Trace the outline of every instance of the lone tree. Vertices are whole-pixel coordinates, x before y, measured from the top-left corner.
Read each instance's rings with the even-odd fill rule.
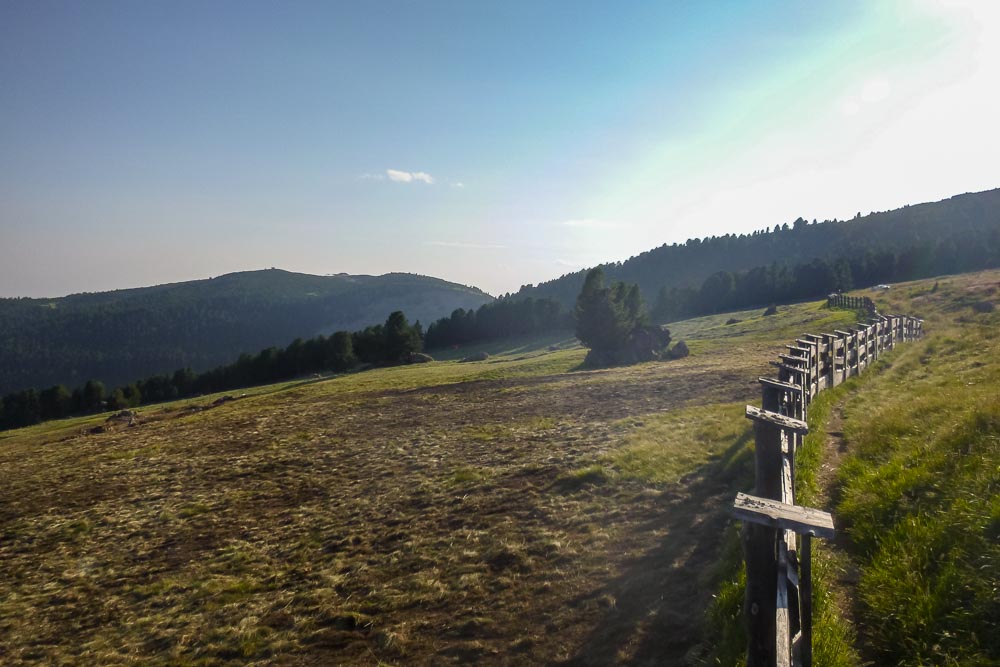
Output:
[[[622,281],[605,288],[603,271],[598,267],[588,273],[574,309],[577,338],[590,349],[585,362],[589,365],[605,365],[636,362],[660,357],[670,342],[670,332],[660,327],[651,326],[637,285],[626,286]]]

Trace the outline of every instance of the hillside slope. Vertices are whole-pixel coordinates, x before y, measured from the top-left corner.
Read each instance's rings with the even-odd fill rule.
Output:
[[[840,428],[847,457],[838,474],[837,503],[833,508],[848,536],[847,551],[860,573],[855,592],[862,657],[874,664],[1000,665],[1000,437],[1000,342],[996,335],[1000,321],[1000,271],[899,285],[882,299],[890,312],[913,312],[925,318],[930,335],[896,358],[879,381],[865,384],[842,404]]]
[[[730,314],[677,323],[676,334],[690,342],[691,357],[603,370],[578,370],[586,350],[547,340],[503,350],[483,362],[439,361],[251,390],[246,398],[218,403],[215,396],[141,409],[134,426],[97,417],[52,422],[0,435],[0,652],[7,664],[179,664],[524,665],[683,665],[701,636],[699,613],[711,600],[711,564],[718,556],[735,484],[745,486],[753,431],[742,409],[760,393],[755,377],[767,373],[777,347],[803,331],[843,327],[856,315],[807,302],[762,318],[760,311],[736,313],[739,325],[725,325]]]
[[[253,352],[272,345],[285,346],[296,338],[360,328],[383,321],[393,310],[403,310],[411,321],[429,322],[458,308],[473,308],[493,299],[479,290],[433,278],[409,274],[316,276],[273,269],[229,274],[210,279],[99,293],[78,294],[52,299],[0,299],[0,394],[28,387],[44,387],[59,383],[73,386],[95,377],[109,384],[123,384],[141,377],[189,366],[198,371],[233,361],[242,352]]]
[[[860,290],[853,295],[874,297],[881,312],[911,314],[924,320],[924,337],[887,353],[861,375],[817,396],[809,406],[810,432],[796,456],[796,503],[832,512],[838,535],[814,545],[814,664],[841,667],[860,665],[1000,665],[1000,643],[996,632],[1000,619],[1000,493],[1000,343],[995,334],[1000,323],[1000,271],[994,270],[896,284],[889,291]],[[746,648],[743,617],[743,575],[738,533],[731,533],[727,581],[717,593],[712,634],[727,639],[716,646],[710,664],[743,665]]]
[[[858,217],[850,221],[832,221],[810,224],[801,219],[778,230],[691,240],[684,244],[663,245],[622,262],[601,265],[608,279],[638,284],[651,304],[662,287],[699,287],[704,279],[719,271],[737,272],[777,263],[791,266],[819,259],[854,257],[863,266],[878,265],[885,269],[885,258],[877,256],[885,251],[902,256],[901,279],[993,267],[1000,252],[1000,189],[995,189]],[[568,308],[572,305],[582,286],[586,269],[546,282],[521,289],[513,298],[552,297]],[[871,285],[863,274],[856,277],[856,286]]]

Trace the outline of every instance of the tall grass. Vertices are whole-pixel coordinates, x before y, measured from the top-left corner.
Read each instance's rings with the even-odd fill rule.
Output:
[[[844,434],[855,453],[840,470],[843,493],[838,512],[852,538],[862,573],[859,588],[864,642],[880,664],[1000,665],[1000,392],[1000,350],[994,337],[994,329],[964,315],[907,354],[892,374],[893,381],[866,388],[850,401]]]
[[[813,551],[813,651],[815,664],[824,667],[851,667],[859,664],[860,660],[854,648],[855,632],[849,621],[842,616],[833,601],[831,584],[837,567],[822,540],[815,540]],[[837,387],[818,394],[809,406],[808,413],[809,432],[805,437],[796,458],[796,504],[809,507],[823,507],[825,503],[816,477],[823,461],[824,441],[827,436],[827,425],[834,407],[860,386],[876,381],[882,365],[877,364],[868,369],[864,375],[852,378]]]
[[[742,609],[746,580],[745,569],[738,531],[734,529],[727,537],[726,547],[719,563],[718,591],[707,615],[707,621],[714,643],[699,661],[703,665],[737,666],[745,664],[746,639],[744,615]],[[859,664],[859,659],[853,647],[854,633],[848,621],[841,617],[832,600],[829,582],[832,578],[832,566],[819,540],[814,543],[813,634],[814,664],[824,667],[853,667]],[[796,459],[796,504],[814,507],[819,504],[819,492],[816,476],[822,457],[825,429],[832,407],[859,384],[864,378],[854,378],[839,387],[819,394],[809,408],[808,423],[810,428]]]

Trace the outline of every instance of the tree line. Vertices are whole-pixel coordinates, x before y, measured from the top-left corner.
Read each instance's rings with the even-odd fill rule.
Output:
[[[719,271],[707,277],[699,287],[660,287],[650,314],[655,322],[668,322],[689,317],[759,306],[770,303],[786,303],[821,297],[833,292],[850,290],[882,283],[899,282],[1000,266],[1000,244],[990,244],[982,237],[974,235],[966,239],[946,239],[942,241],[918,243],[898,252],[866,250],[853,255],[831,259],[818,258],[792,266],[776,263],[741,272]]]
[[[343,372],[365,365],[391,365],[406,362],[422,349],[423,333],[420,323],[410,324],[402,311],[394,311],[383,324],[374,325],[357,332],[338,331],[330,336],[318,336],[307,340],[297,339],[285,348],[268,347],[253,355],[245,353],[232,363],[199,374],[186,367],[171,374],[154,375],[110,390],[100,380],[92,379],[71,391],[60,384],[42,390],[28,389],[6,394],[0,402],[0,430],[23,427],[52,419],[127,408],[291,379],[306,374],[327,371]]]
[[[660,286],[647,316],[653,323],[666,323],[684,318],[780,303],[787,303],[823,297],[830,293],[883,283],[896,282],[1000,266],[1000,232],[970,233],[965,237],[915,243],[901,251],[867,249],[833,259],[817,258],[790,266],[777,262],[743,271],[722,270],[711,274],[697,286]],[[579,321],[554,298],[524,298],[508,294],[475,310],[456,309],[450,317],[440,319],[427,328],[426,348],[434,349],[520,335],[572,330]],[[573,302],[578,308],[580,293],[599,294],[597,302],[606,302],[607,326],[612,329],[631,326],[614,324],[627,297],[632,304],[645,301],[638,285],[615,280],[610,287],[597,286],[597,269],[602,282],[607,275],[601,267],[589,271]],[[611,337],[622,339],[619,331]]]
[[[573,315],[565,311],[557,301],[548,298],[536,299],[530,297],[522,300],[509,298],[481,305],[478,309],[455,309],[450,317],[442,318],[429,325],[425,337],[425,347],[430,350],[456,346],[479,341],[552,332],[573,329]]]
[[[908,206],[895,210],[856,216],[851,220],[808,221],[804,218],[747,233],[688,239],[682,243],[665,244],[624,261],[600,265],[609,280],[638,284],[647,302],[654,303],[662,286],[697,289],[712,274],[722,271],[738,274],[775,263],[792,267],[810,263],[815,257],[832,264],[839,259],[887,253],[916,265],[894,273],[906,277],[980,270],[1000,266],[1000,189],[985,192],[960,195],[938,202]],[[553,298],[566,308],[571,308],[583,285],[587,271],[581,270],[544,283],[523,286],[513,297]],[[928,273],[919,266],[927,254],[939,257],[939,266]],[[860,271],[854,274],[855,287],[869,284]]]
[[[54,298],[0,298],[0,395],[26,387],[76,386],[96,377],[111,385],[125,384],[137,378],[188,366],[200,372],[233,361],[235,353],[287,345],[291,340],[340,331],[354,331],[384,319],[388,313],[403,309],[412,320],[432,321],[458,307],[473,308],[494,299],[480,291],[432,278],[402,274],[378,276],[315,276],[275,270],[235,273],[206,280]]]

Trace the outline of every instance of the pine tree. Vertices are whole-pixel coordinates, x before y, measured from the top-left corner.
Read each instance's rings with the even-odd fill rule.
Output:
[[[88,412],[97,412],[103,409],[103,404],[105,396],[105,387],[103,383],[92,379],[87,381],[82,390],[82,409]]]
[[[577,338],[592,351],[587,355],[587,363],[591,365],[602,365],[631,362],[648,355],[658,339],[664,339],[658,334],[659,328],[648,327],[648,318],[638,285],[626,286],[622,281],[605,288],[603,271],[598,267],[588,272],[574,311]],[[645,352],[639,352],[637,347],[645,348]],[[669,341],[668,333],[664,340]]]
[[[629,326],[620,301],[616,302],[614,289],[604,287],[604,274],[602,269],[598,267],[588,272],[582,289],[578,297],[574,313],[576,324],[576,336],[585,346],[600,352],[610,352],[619,348],[627,335]]]
[[[420,351],[421,343],[420,337],[415,329],[410,326],[403,312],[395,310],[387,319],[384,329],[385,341],[384,345],[385,359],[390,363],[397,363],[403,361],[412,353]]]
[[[336,371],[344,371],[349,369],[356,365],[358,360],[353,351],[352,338],[351,334],[346,331],[337,331],[329,339],[330,356],[328,361],[330,368]]]

